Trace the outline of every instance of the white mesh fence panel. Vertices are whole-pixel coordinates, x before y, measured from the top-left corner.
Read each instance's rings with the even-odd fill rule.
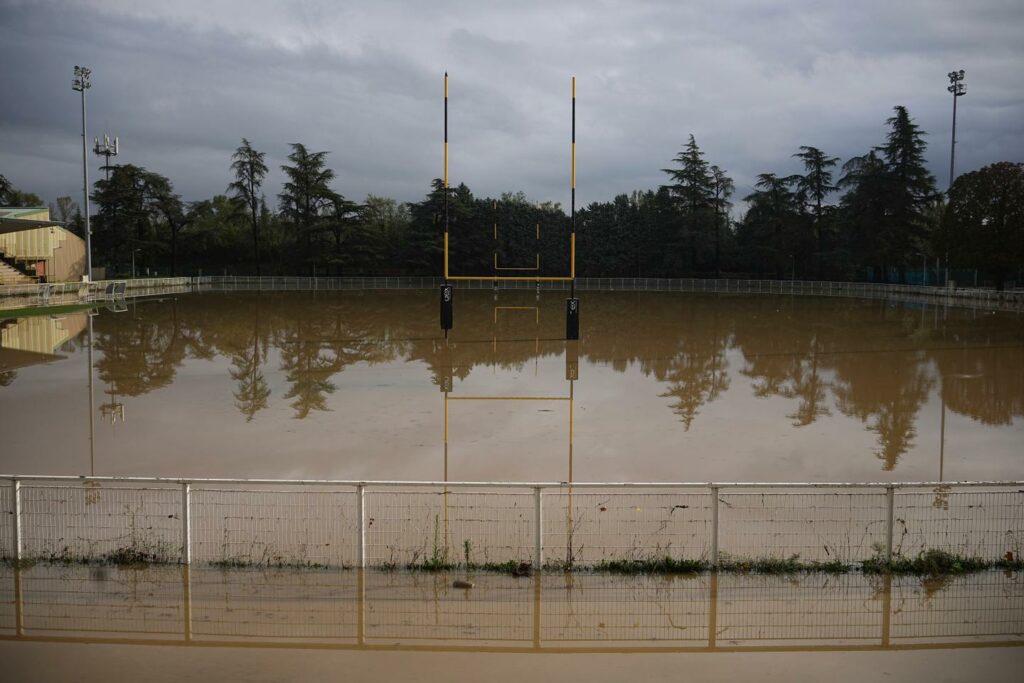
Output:
[[[894,552],[910,558],[925,550],[935,549],[967,557],[979,557],[991,560],[1003,558],[1020,558],[1024,547],[1024,491],[951,490],[947,487],[941,487],[933,491],[918,491],[896,492],[894,506]]]
[[[712,536],[709,492],[688,490],[666,491],[617,491],[597,492],[590,489],[548,491],[543,494],[545,563],[563,566],[588,565],[604,561],[653,559],[668,556],[678,559],[708,559]]]
[[[379,489],[367,490],[365,497],[367,524],[366,538],[367,564],[372,566],[440,565],[455,564],[478,564],[531,561],[533,553],[534,506],[532,493],[494,490],[471,491],[439,488],[432,490],[417,490],[399,491]]]
[[[235,565],[275,566],[280,565],[354,566],[358,556],[357,498],[354,491],[313,489],[291,490],[251,490],[194,488],[192,492],[191,528],[193,561]]]
[[[719,496],[719,549],[721,558],[766,558],[783,559],[796,555],[803,561],[819,562],[867,560],[883,552],[882,544],[886,541],[886,494],[877,490],[848,490],[825,492],[815,490],[750,492],[723,488]]]
[[[83,485],[42,485],[23,483],[21,487],[21,522],[23,557],[59,560],[119,559],[161,562],[178,562],[182,548],[181,497],[179,489],[138,486],[104,486],[91,482]]]
[[[11,561],[14,557],[14,535],[13,531],[14,521],[14,502],[13,485],[9,482],[0,481],[0,561]]]

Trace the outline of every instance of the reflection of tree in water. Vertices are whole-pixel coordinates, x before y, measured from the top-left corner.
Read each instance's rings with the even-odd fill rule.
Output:
[[[1024,346],[1016,349],[975,349],[942,353],[934,353],[942,380],[942,390],[947,408],[987,425],[1011,425],[1014,419],[1024,417]]]
[[[1009,425],[1016,419],[1024,416],[1024,328],[1008,314],[980,315],[974,314],[969,318],[965,316],[949,321],[933,334],[932,344],[936,347],[929,354],[936,364],[941,377],[943,398],[948,409],[988,425]]]
[[[795,368],[787,383],[781,390],[781,395],[787,398],[799,398],[799,403],[795,412],[787,416],[793,420],[793,426],[800,427],[810,425],[820,417],[830,415],[830,410],[825,404],[825,388],[831,384],[823,381],[820,374],[817,348],[817,341],[813,340],[809,360],[802,360]]]
[[[678,415],[686,430],[690,429],[702,405],[715,400],[730,387],[726,354],[731,336],[731,317],[723,312],[722,299],[712,296],[682,296],[616,292],[602,294],[601,305],[588,309],[584,340],[585,356],[592,362],[604,362],[622,373],[635,364],[642,373],[668,385],[661,397],[672,398],[671,409]]]
[[[730,297],[604,291],[585,307],[581,358],[623,372],[633,368],[665,385],[662,394],[688,430],[704,405],[730,389],[729,347],[743,352],[743,374],[750,377],[755,396],[779,396],[796,402],[787,415],[795,427],[810,425],[828,413],[833,395],[841,413],[864,421],[878,436],[878,456],[890,470],[914,442],[916,416],[931,389],[930,360],[941,371],[948,408],[989,424],[1005,424],[1024,413],[1023,329],[1007,316],[974,319],[952,308],[944,328],[927,317],[880,302],[788,297]],[[564,296],[545,292],[538,301],[532,291],[502,291],[496,300],[490,291],[457,291],[457,324],[447,345],[437,325],[437,292],[232,293],[137,304],[130,313],[102,314],[96,319],[99,376],[120,396],[137,396],[169,384],[185,359],[228,357],[235,406],[248,422],[271,403],[271,389],[265,373],[268,360],[276,353],[288,387],[284,394],[298,419],[327,408],[339,374],[354,363],[381,363],[397,359],[424,364],[434,384],[440,386],[450,377],[463,380],[479,367],[517,370],[536,359],[564,354]],[[541,306],[538,324],[530,312],[502,312],[496,326],[494,306]]]
[[[741,302],[742,311],[737,314],[736,345],[743,353],[746,364],[741,373],[751,378],[754,395],[760,398],[774,396],[800,400],[794,412],[786,416],[798,427],[810,425],[820,417],[831,414],[826,402],[826,389],[831,384],[822,378],[819,347],[831,337],[833,331],[824,324],[828,317],[817,310],[818,302],[771,297]]]
[[[244,344],[237,350],[231,353],[232,368],[230,372],[231,376],[238,384],[234,393],[235,405],[246,418],[246,422],[251,422],[258,411],[267,408],[271,391],[263,373],[263,368],[267,354],[268,338],[261,334],[260,313],[260,294],[257,293],[251,307],[252,322],[251,330],[240,331],[244,336]]]
[[[111,394],[136,397],[172,383],[177,369],[187,357],[200,358],[211,358],[214,352],[202,338],[202,328],[178,315],[178,305],[172,304],[141,306],[131,313],[103,314],[96,317],[95,349],[102,354],[95,363],[100,379],[111,386]]]
[[[835,374],[833,389],[839,410],[866,423],[869,430],[877,433],[879,448],[875,455],[883,461],[883,469],[888,472],[894,469],[900,457],[910,449],[916,436],[915,422],[917,414],[926,401],[933,383],[924,351],[915,348],[921,343],[913,338],[919,318],[912,312],[877,304],[873,307],[882,314],[868,332],[856,324],[850,329],[859,328],[865,345],[859,346],[855,337],[848,344],[848,348],[857,349],[857,353],[838,353],[830,357]]]
[[[287,373],[286,378],[291,384],[290,390],[284,395],[286,399],[296,399],[290,404],[295,411],[294,418],[301,419],[307,417],[312,410],[327,411],[326,395],[334,393],[337,386],[330,381],[330,377],[341,370],[342,364],[340,360],[322,348],[320,343],[313,341],[298,341],[286,345],[281,352],[281,369]],[[298,332],[308,331],[310,326],[300,324]]]
[[[390,361],[396,358],[402,345],[390,342],[385,312],[380,312],[379,301],[366,305],[364,298],[357,295],[343,297],[331,297],[322,303],[313,299],[305,299],[289,309],[289,318],[281,335],[281,366],[291,387],[284,397],[295,400],[290,404],[297,419],[306,418],[312,410],[327,411],[327,396],[334,393],[336,386],[330,379],[352,363],[363,362],[374,364]]]
[[[668,370],[657,379],[671,383],[661,397],[674,397],[671,408],[680,418],[685,430],[689,430],[701,406],[714,400],[729,388],[728,362],[725,356],[728,338],[720,329],[718,316],[714,315],[707,329],[693,330],[692,336],[688,334],[680,341],[684,348],[670,360]]]

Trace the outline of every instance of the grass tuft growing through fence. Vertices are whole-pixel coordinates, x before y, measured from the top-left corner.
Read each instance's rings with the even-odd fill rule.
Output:
[[[783,574],[816,573],[842,574],[854,572],[932,577],[956,576],[989,570],[1024,572],[1024,559],[1012,556],[994,561],[958,555],[939,549],[929,549],[911,557],[897,555],[888,561],[880,555],[864,561],[845,562],[837,560],[826,562],[804,561],[797,555],[781,558],[752,558],[722,557],[716,569],[708,560],[656,555],[645,558],[610,559],[587,565],[574,564],[570,567],[558,562],[549,562],[544,568],[550,572],[589,572],[633,575],[648,574],[696,574],[715,570],[726,573],[779,575]],[[372,568],[385,571],[447,572],[452,571],[487,572],[529,577],[534,571],[530,561],[473,562],[472,546],[466,541],[462,562],[452,562],[440,541],[432,547],[430,554],[407,563],[387,562]],[[93,564],[123,566],[138,566],[178,564],[178,560],[169,548],[129,545],[95,556],[72,555],[67,548],[41,556],[22,557],[18,566],[26,567],[38,562],[61,564]],[[287,569],[351,569],[351,566],[331,566],[321,563],[276,557],[251,560],[240,558],[226,558],[201,564],[223,569],[268,568]],[[5,557],[5,564],[14,564],[13,558]]]

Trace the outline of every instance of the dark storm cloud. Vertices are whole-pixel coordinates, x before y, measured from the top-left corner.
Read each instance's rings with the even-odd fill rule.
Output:
[[[579,200],[584,203],[665,182],[661,172],[692,131],[707,156],[735,176],[738,197],[748,193],[758,172],[798,172],[791,154],[802,144],[815,145],[844,160],[882,142],[892,105],[903,104],[930,135],[928,156],[941,188],[947,182],[950,105],[944,74],[955,67],[968,70],[968,96],[960,100],[959,170],[1024,156],[1024,48],[1018,34],[1024,14],[1019,2],[748,2],[422,3],[120,2],[104,0],[65,3],[0,1],[0,174],[46,198],[81,194],[78,96],[69,87],[74,63],[91,66],[94,86],[89,92],[90,138],[108,131],[122,137],[122,161],[139,164],[168,175],[188,200],[223,192],[230,180],[229,157],[243,135],[268,153],[273,171],[265,190],[275,204],[289,141],[332,151],[328,161],[338,174],[336,189],[357,200],[371,192],[416,201],[441,171],[441,72],[452,72],[452,176],[482,195],[522,189],[536,200],[568,201],[568,76],[579,76]]]

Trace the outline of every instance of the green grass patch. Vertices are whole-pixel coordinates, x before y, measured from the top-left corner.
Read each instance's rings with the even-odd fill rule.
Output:
[[[667,556],[641,559],[604,560],[588,568],[593,571],[623,574],[670,574],[697,573],[710,570],[710,564],[702,560],[697,560]]]
[[[5,319],[21,318],[48,315],[55,315],[65,313],[75,312],[89,309],[97,307],[94,303],[86,303],[84,304],[74,304],[51,306],[39,306],[11,309],[4,309],[0,310],[0,320]]]
[[[1013,571],[1024,569],[1024,563],[1020,560],[1008,560],[990,561],[979,558],[960,556],[936,548],[923,551],[914,557],[894,556],[889,562],[879,556],[861,563],[861,568],[864,573],[871,574],[889,573],[893,574],[927,576],[938,576],[959,575],[991,569],[1005,569]]]

